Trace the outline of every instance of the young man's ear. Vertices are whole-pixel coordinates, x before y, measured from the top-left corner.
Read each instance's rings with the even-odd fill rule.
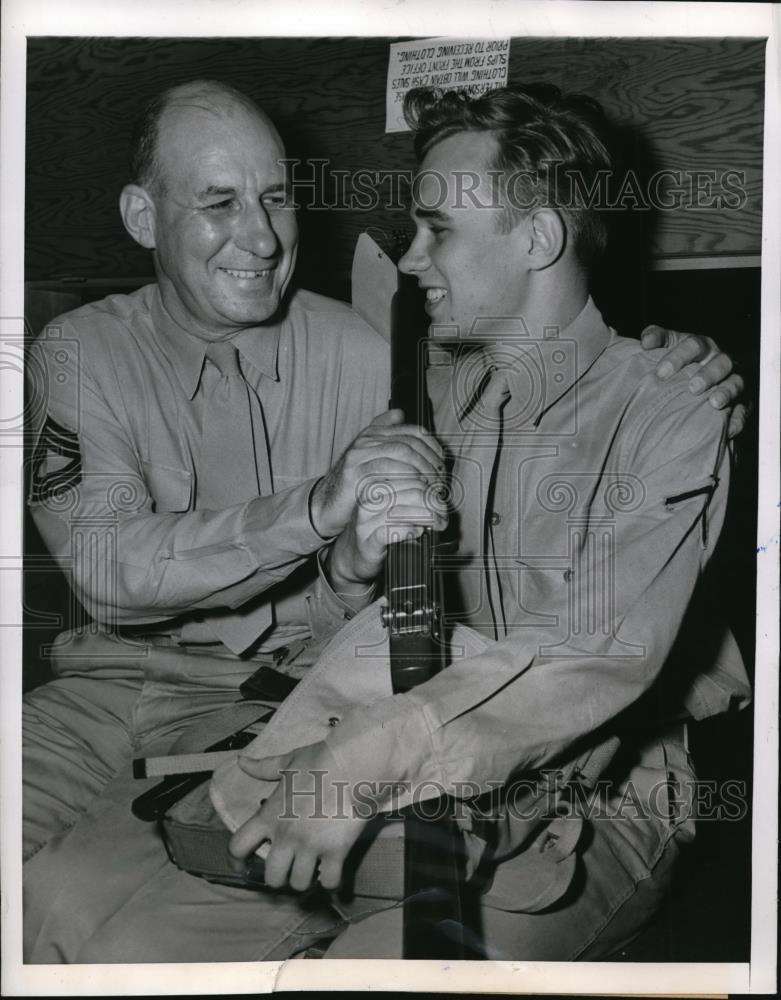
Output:
[[[146,189],[134,184],[128,184],[123,189],[120,196],[119,204],[121,216],[125,227],[130,236],[143,247],[149,249],[155,249],[156,212],[154,202]]]
[[[552,208],[546,207],[541,207],[532,210],[529,215],[527,231],[528,247],[528,264],[531,269],[541,270],[555,263],[563,253],[567,242],[567,230],[559,212]]]

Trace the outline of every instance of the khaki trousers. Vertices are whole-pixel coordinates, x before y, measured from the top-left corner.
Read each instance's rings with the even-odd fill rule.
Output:
[[[169,862],[155,825],[137,820],[130,811],[131,801],[154,783],[131,778],[132,757],[165,753],[186,730],[237,700],[238,684],[258,666],[208,648],[184,650],[178,646],[85,635],[71,637],[55,658],[56,679],[27,695],[24,708],[24,821],[25,961],[30,963],[195,962],[281,960],[301,952],[318,941],[338,936],[325,957],[371,958],[400,957],[400,908],[393,907],[360,919],[340,913],[321,895],[270,894],[212,884],[183,872]],[[657,909],[669,884],[681,841],[691,837],[685,829],[674,835],[650,819],[644,828],[628,819],[593,821],[585,832],[576,878],[564,898],[543,913],[525,914],[482,907],[481,916],[486,958],[526,960],[598,959],[607,956],[633,937]]]

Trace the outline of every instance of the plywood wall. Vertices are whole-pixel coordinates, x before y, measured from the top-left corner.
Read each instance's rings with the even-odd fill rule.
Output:
[[[384,93],[389,39],[378,38],[326,39],[37,39],[28,41],[26,277],[30,280],[68,276],[116,278],[151,274],[151,260],[124,233],[117,212],[117,196],[126,177],[127,137],[140,102],[168,85],[200,76],[225,80],[256,98],[280,124],[292,156],[327,159],[330,171],[414,169],[409,135],[384,133]],[[764,40],[739,39],[515,39],[511,43],[510,80],[545,80],[598,97],[633,145],[642,169],[717,172],[738,171],[745,177],[745,198],[738,208],[702,208],[657,213],[647,249],[653,258],[729,257],[759,254],[760,247]],[[404,209],[378,208],[370,212],[339,210],[303,212],[300,279],[311,287],[336,294],[348,293],[349,266],[356,235],[367,227],[387,237],[409,228]]]

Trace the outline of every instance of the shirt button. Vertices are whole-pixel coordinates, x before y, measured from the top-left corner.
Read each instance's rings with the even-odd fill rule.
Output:
[[[335,727],[339,725],[340,721],[339,717],[333,716],[328,719],[328,723],[329,727]]]
[[[343,615],[344,619],[349,621],[350,620],[354,617],[355,612],[354,612],[350,610],[345,610]]]
[[[501,523],[501,516],[498,512],[492,511],[489,517],[489,521],[492,526],[495,526]]]

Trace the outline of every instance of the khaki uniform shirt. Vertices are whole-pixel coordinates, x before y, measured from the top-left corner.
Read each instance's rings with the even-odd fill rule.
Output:
[[[689,368],[663,384],[653,372],[660,356],[608,328],[591,300],[568,328],[538,342],[518,331],[466,353],[447,346],[430,352],[429,384],[437,433],[454,458],[452,501],[457,549],[439,558],[453,603],[445,612],[495,640],[482,654],[465,658],[453,649],[453,662],[432,680],[404,694],[350,710],[326,739],[348,778],[430,782],[461,795],[497,788],[513,772],[542,767],[567,758],[579,740],[618,720],[649,748],[646,759],[657,772],[665,757],[652,737],[685,711],[699,719],[747,703],[750,691],[738,648],[723,620],[689,621],[696,608],[692,596],[714,550],[724,517],[731,463],[725,437],[726,415],[688,391]],[[502,378],[502,392],[491,389]]]
[[[270,649],[296,636],[329,634],[354,613],[326,583],[315,555],[326,543],[311,524],[308,505],[312,487],[374,416],[388,407],[388,347],[384,341],[345,305],[304,290],[294,292],[281,319],[241,333],[231,341],[238,347],[245,379],[260,401],[267,430],[273,493],[216,511],[200,509],[198,489],[202,401],[200,386],[206,345],[167,315],[155,284],[128,295],[116,295],[77,310],[50,323],[32,348],[29,366],[32,410],[39,429],[32,468],[31,509],[45,544],[58,560],[87,611],[101,623],[178,636],[186,625],[188,641],[215,642],[207,620],[212,608],[238,609],[259,595],[272,602],[275,625],[263,641]]]

